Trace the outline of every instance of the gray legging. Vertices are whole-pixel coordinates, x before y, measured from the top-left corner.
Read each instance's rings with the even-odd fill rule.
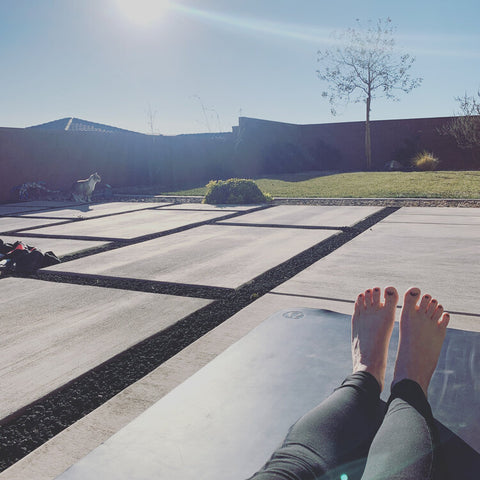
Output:
[[[390,479],[413,480],[439,479],[436,431],[430,406],[420,386],[412,380],[402,380],[393,387],[386,411],[381,401],[379,384],[373,376],[365,372],[358,372],[351,375],[323,402],[304,416],[291,427],[283,443],[274,453],[264,467],[251,478],[257,480],[313,480],[326,479],[349,480],[357,479],[370,480]]]

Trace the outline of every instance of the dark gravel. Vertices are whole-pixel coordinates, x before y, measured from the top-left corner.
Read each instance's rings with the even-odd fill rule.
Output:
[[[480,199],[456,199],[434,198],[287,198],[275,197],[272,203],[274,205],[313,205],[340,206],[344,205],[357,206],[405,207],[467,207],[480,208]],[[162,202],[185,203],[202,203],[203,196],[174,196],[160,195],[156,196],[140,195],[129,195],[115,194],[115,201],[144,202]]]
[[[214,299],[211,304],[185,318],[174,325],[123,352],[0,422],[0,471],[4,470],[127,387],[149,373],[170,358],[255,300],[338,248],[398,209],[399,205],[385,208],[353,226],[332,237],[325,240],[268,271],[236,290],[224,289],[197,291],[194,286],[170,285],[159,282],[117,281],[105,279],[99,280],[92,276],[73,276],[36,274],[29,277],[58,282],[66,282],[108,287],[163,293],[185,296],[196,295]],[[474,205],[468,200],[468,204],[455,206],[480,206],[480,200]],[[449,203],[435,206],[454,206]],[[409,204],[415,206],[418,199]],[[310,204],[304,199],[302,204]],[[321,203],[338,205],[340,203]],[[429,205],[428,201],[421,206]],[[314,204],[319,204],[316,198]]]

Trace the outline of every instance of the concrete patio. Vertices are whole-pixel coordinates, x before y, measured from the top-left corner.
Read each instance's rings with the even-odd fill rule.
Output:
[[[219,207],[197,204],[119,202],[79,207],[71,204],[48,205],[35,202],[0,206],[0,238],[5,242],[20,240],[61,256],[75,253],[80,257],[39,271],[39,278],[0,278],[4,300],[0,314],[3,334],[0,340],[2,389],[0,417],[4,419],[136,344],[216,302],[228,303],[228,297],[248,288],[295,257],[322,244],[331,245],[329,253],[260,296],[219,325],[0,474],[0,479],[53,479],[114,434],[270,316],[281,310],[301,308],[327,309],[350,314],[356,293],[370,287],[394,285],[402,292],[413,284],[437,297],[452,315],[451,328],[480,332],[480,308],[475,290],[480,283],[480,271],[474,267],[480,248],[480,208],[457,208],[405,207],[389,213],[353,238],[347,237],[367,218],[382,212],[382,207],[310,206],[263,206]],[[176,287],[175,295],[147,291],[157,284]],[[196,299],[187,289],[193,285],[204,289],[206,295]],[[133,291],[130,280],[143,281],[144,291]],[[218,291],[209,296],[209,287],[218,287]]]

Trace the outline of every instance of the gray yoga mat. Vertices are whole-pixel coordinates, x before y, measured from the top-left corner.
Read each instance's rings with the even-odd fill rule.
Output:
[[[85,480],[89,479],[116,480],[208,480],[245,479],[259,469],[282,440],[291,424],[329,395],[351,371],[350,334],[350,318],[346,315],[324,310],[298,308],[273,315],[128,425],[60,476],[62,480]],[[449,329],[437,370],[430,385],[429,398],[438,423],[444,447],[447,472],[452,479],[478,479],[480,464],[480,333]],[[398,339],[398,325],[396,323],[390,346],[386,385],[390,384]],[[389,388],[381,396],[387,400]]]

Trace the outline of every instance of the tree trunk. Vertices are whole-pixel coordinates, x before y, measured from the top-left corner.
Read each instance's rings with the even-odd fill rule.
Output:
[[[371,146],[370,125],[370,113],[371,97],[369,93],[366,102],[366,113],[365,136],[365,145],[366,165],[367,171],[372,169]]]

